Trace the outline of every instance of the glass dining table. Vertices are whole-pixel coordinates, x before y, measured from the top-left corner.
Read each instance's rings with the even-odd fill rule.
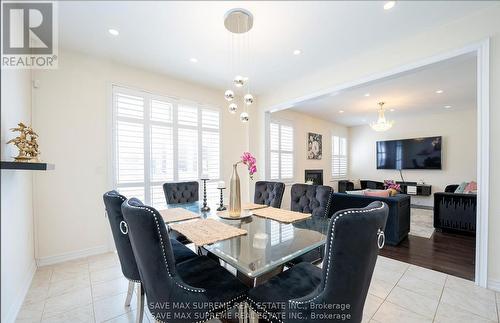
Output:
[[[257,278],[275,271],[291,260],[325,244],[329,218],[311,217],[307,219],[289,224],[281,223],[274,220],[251,215],[241,219],[223,219],[217,215],[216,206],[210,205],[211,210],[207,212],[202,212],[200,202],[181,204],[169,204],[165,208],[183,208],[199,214],[201,218],[210,218],[246,230],[248,234],[202,246],[207,250],[237,270],[239,276],[243,275],[255,283]],[[244,215],[249,215],[245,213],[252,211],[242,211]]]

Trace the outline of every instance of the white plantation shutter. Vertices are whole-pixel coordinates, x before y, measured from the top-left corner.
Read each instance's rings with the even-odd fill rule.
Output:
[[[347,177],[347,142],[346,138],[341,137],[337,136],[332,136],[332,177],[335,179],[341,179]]]
[[[202,173],[208,174],[210,179],[216,179],[220,178],[220,135],[219,131],[220,125],[220,120],[219,111],[211,109],[203,108],[201,112],[202,133],[201,137],[202,143]]]
[[[139,183],[144,181],[144,137],[143,139],[144,129],[143,124],[123,121],[119,120],[117,123],[116,132],[119,139],[117,147],[117,153],[118,157],[117,162],[117,182],[121,184],[130,183]]]
[[[179,105],[178,108],[178,124],[181,125],[188,126],[192,126],[196,127],[198,124],[198,108],[194,106],[183,105]]]
[[[194,129],[178,128],[178,148],[179,146],[178,155],[179,153],[178,162],[178,177],[180,181],[191,180],[195,180],[199,178],[198,165],[198,130]]]
[[[294,131],[292,126],[287,124],[283,124],[279,121],[274,120],[269,123],[269,163],[268,167],[269,171],[269,178],[276,180],[293,180],[294,174]]]
[[[280,149],[281,151],[281,179],[293,179],[294,172],[293,153],[293,144],[294,146],[293,137],[293,128],[290,126],[281,125]]]
[[[173,130],[172,126],[151,125],[151,159],[150,163],[151,173],[151,181],[170,181],[174,180],[174,159],[173,154],[174,150],[173,137]]]
[[[217,109],[202,107],[197,104],[182,102],[144,92],[113,86],[113,108],[114,186],[125,196],[139,198],[146,204],[159,208],[165,207],[165,198],[162,185],[168,181],[199,180],[201,173],[208,173],[211,179],[207,184],[207,194],[210,200],[217,201],[219,191],[215,188],[220,177],[220,113]]]
[[[124,93],[118,92],[115,97],[115,101],[117,114],[118,117],[125,117],[139,119],[143,119],[144,113],[144,99],[139,96],[129,95]]]

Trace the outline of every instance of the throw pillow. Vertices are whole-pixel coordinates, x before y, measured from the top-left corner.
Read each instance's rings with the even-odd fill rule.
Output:
[[[365,194],[365,190],[358,190],[354,191],[346,191],[347,194],[354,195],[361,195],[361,196],[365,195],[364,192]]]
[[[468,183],[466,182],[462,182],[457,188],[454,193],[464,193],[464,191]]]
[[[469,194],[473,194],[477,192],[477,183],[474,181],[472,181],[465,187],[464,192],[464,193]]]
[[[387,190],[375,190],[369,189],[371,190],[365,190],[365,196],[380,197],[389,197],[390,195],[389,191]]]
[[[395,196],[399,193],[396,189],[392,188],[388,189],[388,190],[390,194],[390,196]]]

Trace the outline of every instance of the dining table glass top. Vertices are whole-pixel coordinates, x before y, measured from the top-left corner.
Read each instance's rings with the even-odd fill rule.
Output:
[[[209,205],[212,209],[207,212],[201,212],[202,202],[197,202],[166,205],[166,208],[184,208],[199,214],[201,218],[211,218],[236,227],[246,230],[248,234],[203,246],[209,251],[232,266],[245,275],[252,278],[260,276],[293,259],[325,244],[329,218],[312,217],[290,224],[281,223],[274,220],[252,215],[246,218],[231,220],[221,218],[216,214],[217,205]]]

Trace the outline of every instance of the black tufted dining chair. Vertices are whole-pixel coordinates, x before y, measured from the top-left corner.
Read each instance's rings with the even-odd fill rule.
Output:
[[[248,288],[216,262],[206,256],[199,256],[178,264],[173,255],[172,241],[169,236],[161,216],[156,209],[148,206],[137,206],[128,202],[122,203],[122,211],[129,228],[129,234],[131,243],[135,256],[148,302],[148,308],[158,322],[204,322],[242,302],[246,299]]]
[[[294,184],[291,188],[291,210],[294,211],[304,213],[311,213],[313,217],[318,216],[323,217],[327,217],[330,215],[333,190],[331,186],[300,184]]]
[[[116,190],[104,193],[103,198],[107,214],[118,255],[123,275],[129,282],[128,291],[125,303],[125,307],[130,305],[134,290],[137,284],[137,304],[138,308],[137,315],[137,322],[142,322],[143,314],[143,293],[140,276],[135,257],[133,252],[128,233],[128,226],[123,217],[121,209],[122,204],[127,200],[125,196],[119,194]],[[171,240],[175,260],[180,263],[190,259],[196,257],[196,254],[182,244],[175,240]],[[142,202],[134,197],[128,200],[131,205],[142,206]]]
[[[249,291],[248,302],[251,308],[267,321],[274,323],[307,322],[349,322],[358,323],[362,321],[363,309],[377,258],[379,249],[383,247],[385,237],[383,233],[388,215],[388,207],[384,202],[376,201],[364,208],[356,209],[349,209],[336,212],[331,219],[329,225],[326,244],[325,261],[322,269],[305,262],[298,264],[290,269],[281,273]]]
[[[331,186],[300,184],[293,184],[291,190],[291,210],[294,211],[304,213],[311,213],[313,217],[329,217],[331,212],[331,202],[333,194],[333,190]],[[288,262],[287,265],[292,266],[301,262],[306,262],[315,263],[321,261],[324,253],[324,248],[320,247],[312,250],[311,251]],[[300,226],[299,222],[296,226]]]
[[[190,181],[188,182],[168,182],[163,184],[163,188],[167,204],[186,203],[190,203],[195,202],[199,200],[199,183],[196,181]]]
[[[279,182],[263,181],[258,181],[255,183],[254,204],[261,204],[269,206],[276,208],[280,208],[281,206],[282,198],[284,193],[285,187],[284,183]]]

